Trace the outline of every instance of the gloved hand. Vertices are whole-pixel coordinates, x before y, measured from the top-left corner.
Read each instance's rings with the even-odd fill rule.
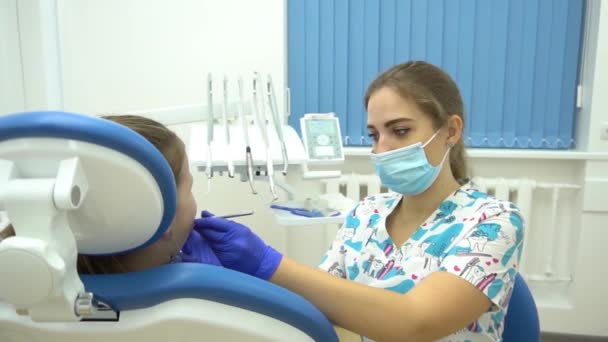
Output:
[[[220,266],[222,265],[206,239],[196,231],[192,230],[188,238],[183,246],[180,253],[180,262],[189,262],[202,263]]]
[[[204,237],[205,237],[223,266],[229,268],[266,280],[267,280],[273,275],[282,259],[282,254],[266,244],[266,243],[247,227],[239,223],[229,220],[214,216],[207,211],[203,211],[202,218],[195,220],[194,229]]]

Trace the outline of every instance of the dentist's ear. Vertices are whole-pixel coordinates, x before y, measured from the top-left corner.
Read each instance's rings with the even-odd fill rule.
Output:
[[[462,134],[463,126],[463,122],[462,118],[458,115],[454,114],[455,115],[451,115],[447,122],[447,127],[448,135],[446,143],[450,146],[454,146],[460,139]]]

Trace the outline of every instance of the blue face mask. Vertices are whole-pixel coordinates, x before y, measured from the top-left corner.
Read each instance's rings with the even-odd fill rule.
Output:
[[[442,160],[439,165],[433,166],[429,163],[423,148],[436,137],[439,132],[438,130],[426,143],[416,143],[412,145],[389,151],[376,154],[372,154],[371,158],[377,174],[380,178],[382,184],[391,190],[395,192],[410,196],[417,195],[427,190],[435,181],[449,152],[451,147],[446,152]]]

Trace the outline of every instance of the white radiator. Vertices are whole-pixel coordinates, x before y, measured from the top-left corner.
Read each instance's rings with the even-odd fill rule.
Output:
[[[551,283],[569,283],[572,279],[572,253],[576,253],[576,241],[578,234],[578,222],[573,221],[574,214],[577,210],[574,206],[581,202],[575,198],[579,195],[578,189],[582,186],[571,184],[541,182],[524,178],[519,179],[487,178],[476,177],[472,180],[478,189],[500,199],[508,200],[516,204],[521,210],[526,226],[520,271],[527,280]],[[389,191],[381,185],[378,175],[350,174],[325,181],[327,193],[340,193],[354,200],[360,200],[368,195]],[[327,231],[327,237],[330,241],[335,235],[335,231]]]

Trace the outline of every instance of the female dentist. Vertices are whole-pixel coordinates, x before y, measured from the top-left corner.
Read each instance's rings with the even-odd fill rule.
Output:
[[[317,269],[299,263],[285,256],[266,244],[246,226],[205,213],[195,223],[195,229],[206,237],[223,266],[271,281],[303,296],[324,312],[331,321],[370,340],[385,341],[501,341],[504,319],[518,266],[523,240],[523,221],[518,209],[511,203],[499,200],[477,190],[466,178],[464,148],[462,140],[464,109],[459,91],[453,80],[442,70],[426,62],[414,61],[395,66],[384,72],[369,85],[364,101],[368,114],[367,125],[373,144],[371,160],[382,184],[394,192],[366,197],[352,210]]]

